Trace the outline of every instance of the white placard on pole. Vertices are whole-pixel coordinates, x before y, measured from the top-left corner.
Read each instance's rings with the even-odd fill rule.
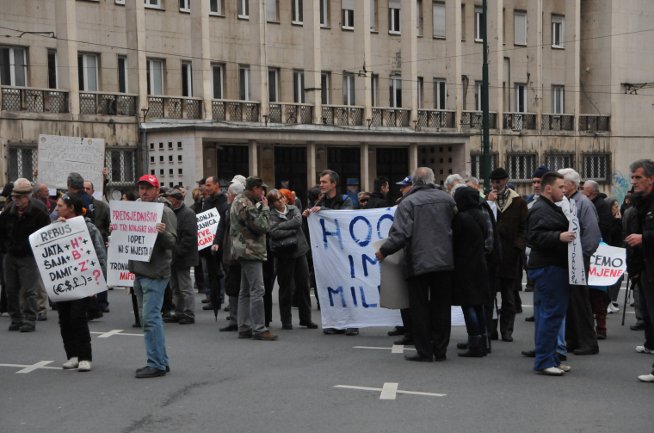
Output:
[[[217,228],[220,220],[220,216],[216,207],[196,215],[197,216],[198,234],[198,251],[202,250],[212,245],[215,237]]]

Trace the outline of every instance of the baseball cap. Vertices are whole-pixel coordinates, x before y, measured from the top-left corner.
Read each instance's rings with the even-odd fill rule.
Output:
[[[160,188],[160,184],[159,181],[156,176],[147,174],[142,176],[141,176],[137,182],[137,184],[142,183],[147,183],[151,185],[156,188]]]
[[[396,185],[405,186],[412,185],[412,176],[408,175],[410,176],[406,176],[405,178],[398,182],[396,182]]]

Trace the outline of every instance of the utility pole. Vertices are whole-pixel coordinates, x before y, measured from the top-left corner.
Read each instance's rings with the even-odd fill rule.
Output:
[[[488,60],[488,43],[487,20],[487,0],[483,0],[481,26],[483,41],[482,87],[481,97],[482,109],[482,151],[481,172],[484,184],[484,189],[487,194],[490,190],[490,155],[489,122],[489,83]]]

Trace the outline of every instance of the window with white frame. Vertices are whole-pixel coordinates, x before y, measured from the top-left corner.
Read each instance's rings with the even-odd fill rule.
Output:
[[[249,19],[249,0],[236,0],[237,2],[237,14],[238,18],[245,19]]]
[[[371,74],[371,106],[376,107],[374,106],[378,106],[378,101],[379,79],[379,75],[377,74]]]
[[[132,149],[107,149],[105,157],[106,166],[109,172],[108,181],[111,183],[126,183],[133,184],[135,179],[136,157],[136,152]]]
[[[269,102],[277,102],[279,99],[279,76],[280,72],[278,68],[268,68],[268,96]]]
[[[446,22],[445,7],[445,3],[441,2],[433,2],[432,7],[433,34],[433,38],[440,38],[444,39],[446,36]]]
[[[589,153],[582,155],[582,168],[580,173],[582,178],[595,180],[598,182],[610,182],[611,178],[611,153]]]
[[[538,154],[532,153],[509,153],[507,156],[507,169],[509,177],[512,181],[531,181],[533,174],[537,167]]]
[[[0,80],[1,84],[9,86],[27,86],[27,56],[26,49],[21,47],[0,47]]]
[[[36,147],[8,146],[6,160],[7,165],[6,167],[8,179],[16,179],[20,177],[31,179],[35,170],[37,167],[37,160],[38,152]]]
[[[164,95],[164,61],[160,59],[147,59],[147,71],[148,95]]]
[[[162,6],[162,0],[144,0],[144,3],[145,7],[157,8],[161,8]]]
[[[561,114],[565,113],[564,87],[565,86],[559,85],[552,85],[552,113],[557,114]]]
[[[342,0],[341,20],[341,24],[343,29],[354,29],[354,0]]]
[[[423,108],[424,104],[424,81],[423,77],[417,77],[417,107],[418,109]]]
[[[402,81],[400,75],[390,76],[389,97],[390,95],[389,101],[390,107],[394,108],[398,108],[402,107]]]
[[[53,89],[58,89],[58,75],[57,70],[58,66],[57,51],[54,49],[48,49],[47,52],[48,81],[48,88]]]
[[[475,7],[475,19],[474,24],[475,24],[474,28],[475,42],[482,42],[484,37],[484,32],[483,9],[479,7]]]
[[[251,96],[250,87],[251,89],[250,74],[250,69],[249,65],[239,65],[239,99],[245,101],[249,101]]]
[[[482,111],[482,89],[483,83],[480,81],[475,81],[475,107],[476,111]]]
[[[305,103],[304,80],[304,71],[298,70],[293,70],[293,85],[294,103]]]
[[[321,101],[323,105],[327,105],[331,103],[331,72],[321,72]]]
[[[278,4],[278,0],[265,0],[266,21],[271,22],[279,22]]]
[[[187,97],[193,97],[192,70],[192,64],[189,62],[182,62],[181,69],[182,81],[181,86],[182,84],[182,96]]]
[[[401,0],[389,0],[389,34],[400,34],[400,22]]]
[[[345,72],[343,75],[343,105],[356,105],[355,98],[355,76],[353,73]]]
[[[210,0],[210,15],[223,15],[223,9],[224,11],[223,2],[224,0]]]
[[[295,24],[302,24],[303,22],[303,0],[292,0],[292,23]]]
[[[523,11],[514,11],[514,45],[525,46],[527,45],[527,12]]]
[[[98,55],[90,53],[80,53],[78,56],[78,83],[80,91],[98,91]]]
[[[378,28],[378,17],[377,0],[370,0],[370,30],[374,32],[377,32]]]
[[[561,15],[552,15],[552,47],[557,48],[564,48],[564,24],[565,18]]]
[[[515,90],[516,100],[515,105],[517,113],[523,113],[527,112],[528,108],[527,99],[527,88],[525,84],[515,83]]]
[[[320,16],[319,18],[321,27],[328,27],[329,25],[329,0],[320,0],[319,9]]]
[[[223,64],[213,64],[212,67],[213,96],[213,99],[224,99],[224,66]]]
[[[127,57],[122,55],[117,56],[118,78],[118,93],[128,93],[128,84],[127,61]]]
[[[190,12],[190,0],[179,0],[179,10],[183,12]]]
[[[446,110],[447,95],[446,80],[437,78],[438,79],[434,79],[434,102],[435,100],[434,108],[438,110]]]

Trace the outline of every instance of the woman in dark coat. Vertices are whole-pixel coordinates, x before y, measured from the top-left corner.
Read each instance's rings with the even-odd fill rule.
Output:
[[[453,193],[458,212],[453,222],[453,242],[455,267],[454,288],[454,303],[461,306],[464,315],[468,337],[468,346],[466,352],[459,353],[459,356],[470,357],[482,357],[486,355],[486,328],[484,308],[488,295],[488,274],[486,264],[486,239],[488,235],[488,230],[483,211],[480,206],[480,195],[475,189],[468,187],[460,187]]]

